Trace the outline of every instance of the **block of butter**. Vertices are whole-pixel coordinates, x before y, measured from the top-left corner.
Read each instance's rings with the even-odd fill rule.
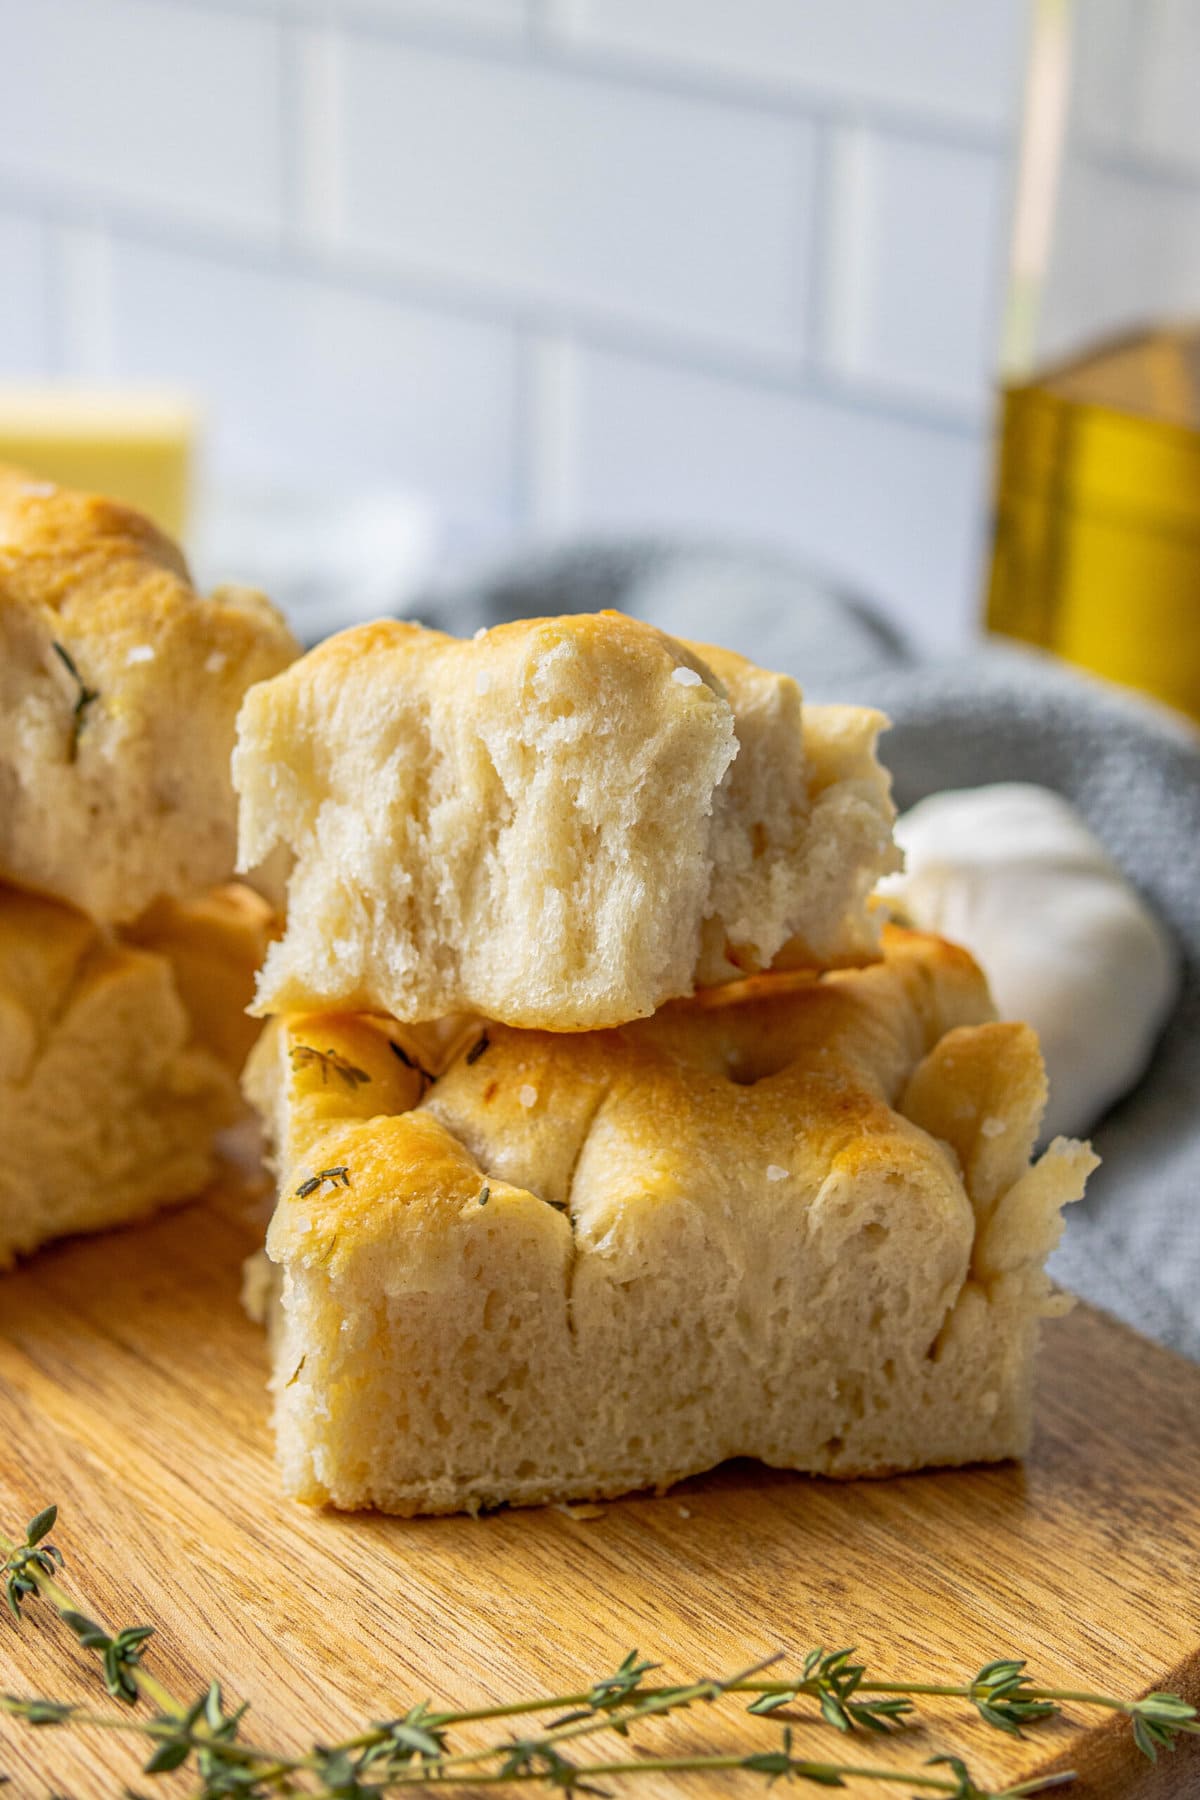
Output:
[[[0,385],[0,460],[65,486],[107,494],[146,513],[171,536],[180,537],[185,530],[198,417],[195,405],[182,394],[154,389],[86,389],[67,384],[38,387]]]

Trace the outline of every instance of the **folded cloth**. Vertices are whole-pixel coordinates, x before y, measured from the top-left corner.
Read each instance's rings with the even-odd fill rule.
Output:
[[[1200,857],[1200,735],[1180,717],[1029,650],[990,642],[955,660],[922,659],[867,607],[781,558],[726,548],[637,541],[545,551],[428,593],[414,610],[423,621],[460,631],[508,618],[616,606],[694,641],[720,643],[797,677],[809,698],[878,705],[895,721],[883,749],[902,809],[935,791],[1006,781],[1036,782],[1065,794],[1177,940],[1184,972],[1180,998],[1145,1077],[1101,1122],[1092,1138],[1103,1160],[1082,1204],[1070,1209],[1066,1237],[1050,1268],[1064,1286],[1200,1360]]]

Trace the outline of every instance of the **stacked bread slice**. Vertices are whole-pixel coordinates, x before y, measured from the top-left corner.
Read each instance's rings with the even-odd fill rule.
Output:
[[[130,1219],[203,1189],[213,1170],[213,1134],[239,1113],[237,1077],[254,1032],[242,1015],[272,927],[272,910],[248,888],[233,884],[235,809],[229,766],[237,711],[248,686],[281,670],[298,651],[282,620],[260,595],[233,588],[197,595],[177,547],[140,514],[0,468],[0,1132],[10,1149],[0,1164],[0,1267],[51,1238]]]
[[[235,759],[245,863],[282,848],[293,858],[287,930],[268,955],[255,1005],[273,1018],[249,1060],[246,1085],[266,1124],[280,1184],[268,1242],[278,1454],[287,1491],[304,1500],[409,1513],[615,1494],[670,1482],[737,1454],[811,1472],[848,1475],[1016,1455],[1028,1440],[1037,1321],[1052,1303],[1043,1260],[1093,1161],[1087,1148],[1061,1141],[1030,1166],[1046,1086],[1036,1041],[1026,1026],[995,1023],[984,980],[967,954],[934,938],[879,927],[869,890],[895,864],[887,779],[874,754],[881,717],[855,707],[805,707],[794,682],[611,613],[502,626],[468,643],[392,622],[342,634],[247,696]]]

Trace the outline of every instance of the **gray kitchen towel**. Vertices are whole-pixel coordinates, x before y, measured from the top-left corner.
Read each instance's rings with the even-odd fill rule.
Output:
[[[902,809],[930,792],[1000,781],[1034,781],[1064,793],[1177,937],[1184,967],[1182,994],[1147,1075],[1092,1133],[1103,1162],[1083,1202],[1069,1210],[1066,1237],[1051,1266],[1061,1283],[1163,1341],[1200,1360],[1200,736],[1174,715],[1035,653],[991,643],[957,660],[922,660],[866,606],[780,558],[721,548],[636,542],[546,551],[425,596],[415,611],[429,623],[461,631],[515,617],[617,606],[692,640],[718,642],[797,676],[810,698],[878,704],[894,721],[883,747]]]

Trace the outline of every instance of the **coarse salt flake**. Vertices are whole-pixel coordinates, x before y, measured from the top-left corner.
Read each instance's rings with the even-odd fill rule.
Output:
[[[999,1117],[989,1116],[982,1121],[980,1128],[983,1136],[990,1139],[997,1138],[1007,1130],[1007,1121]]]
[[[480,626],[473,634],[474,641],[478,641],[487,635],[488,627],[484,626]]]
[[[790,1171],[782,1166],[774,1164],[768,1165],[766,1173],[768,1181],[775,1182],[788,1178]]]
[[[207,657],[204,666],[206,672],[217,673],[224,669],[228,660],[227,655],[221,651],[213,650]]]
[[[538,1092],[536,1088],[527,1084],[519,1088],[518,1099],[522,1107],[530,1109],[536,1104],[538,1097]]]
[[[689,667],[680,665],[673,670],[671,679],[676,684],[685,687],[693,687],[702,683],[702,677],[698,672]]]
[[[154,660],[156,652],[152,645],[145,644],[132,647],[127,653],[125,660],[126,666],[148,663]]]
[[[475,690],[478,695],[484,695],[489,692],[491,685],[491,674],[487,671],[481,670],[476,673]]]

